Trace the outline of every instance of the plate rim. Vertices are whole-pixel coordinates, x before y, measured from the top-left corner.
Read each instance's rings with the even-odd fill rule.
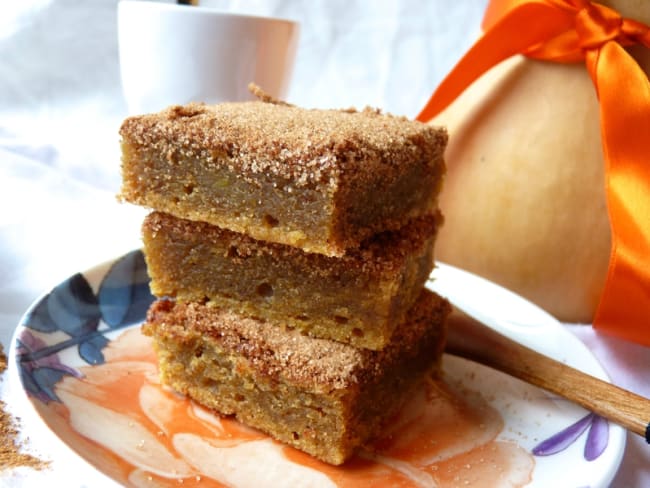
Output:
[[[68,456],[72,455],[77,462],[81,462],[92,469],[97,482],[101,482],[103,486],[121,486],[118,482],[100,470],[91,462],[79,454],[56,433],[37,409],[20,376],[17,363],[17,346],[20,335],[26,328],[25,323],[30,314],[48,295],[57,284],[48,290],[41,293],[30,305],[21,316],[11,338],[8,359],[8,384],[12,400],[29,407],[30,417],[38,419],[40,428],[47,429],[58,441],[59,445],[65,448]],[[464,278],[469,277],[473,280],[478,280],[484,284],[498,289],[523,302],[532,309],[547,316],[546,328],[551,327],[554,334],[558,334],[571,341],[571,347],[580,349],[582,354],[590,358],[604,380],[611,383],[611,379],[602,364],[580,339],[563,327],[561,323],[538,306],[511,291],[475,274],[436,260],[436,268],[431,274],[431,279],[438,280],[441,268],[447,274],[451,273]],[[608,472],[608,478],[599,480],[600,486],[608,486],[615,477],[620,467],[625,452],[627,432],[624,428],[610,422],[609,427],[609,440],[606,451],[615,450],[615,458]],[[96,275],[101,279],[115,262],[130,253],[127,252],[78,272],[85,277]],[[512,336],[512,330],[505,329],[494,322],[483,320],[487,326],[515,340]],[[120,333],[140,325],[134,324],[119,330]],[[426,287],[439,293],[438,289],[427,282]],[[470,360],[462,360],[490,369],[492,369]],[[142,252],[142,248],[136,248],[129,252],[138,251]],[[448,298],[452,303],[454,299]]]

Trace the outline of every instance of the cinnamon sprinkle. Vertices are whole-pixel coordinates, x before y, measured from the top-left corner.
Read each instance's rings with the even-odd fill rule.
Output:
[[[40,470],[48,466],[48,462],[39,459],[29,454],[21,452],[22,444],[17,441],[19,430],[18,421],[12,417],[10,413],[6,411],[6,404],[0,400],[0,472],[17,467],[29,467]],[[2,344],[0,344],[0,375],[3,374],[7,367],[7,359],[3,349]]]

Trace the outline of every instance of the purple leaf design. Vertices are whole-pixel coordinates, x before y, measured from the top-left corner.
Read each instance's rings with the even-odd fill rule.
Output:
[[[590,413],[573,424],[537,445],[532,451],[533,454],[537,456],[546,456],[558,453],[565,449],[579,438],[582,433],[590,426],[594,418],[594,414]]]
[[[609,435],[609,425],[607,420],[599,416],[594,416],[593,421],[589,430],[585,446],[584,457],[587,461],[592,461],[598,458],[604,451],[608,445]]]
[[[589,428],[588,432],[583,455],[586,461],[592,461],[596,459],[604,452],[607,447],[609,439],[609,424],[607,420],[597,415],[590,413],[565,429],[537,445],[531,452],[537,456],[548,456],[562,451],[574,442]]]
[[[59,401],[54,391],[54,386],[63,376],[68,375],[76,377],[82,377],[80,372],[62,363],[55,352],[38,356],[39,352],[47,352],[49,348],[43,340],[32,334],[29,330],[25,329],[21,334],[17,346],[19,371],[26,390],[44,403],[51,401]]]
[[[27,329],[20,334],[19,342],[17,348],[17,353],[21,355],[33,352],[43,348],[47,345],[44,341],[36,336]]]
[[[32,334],[29,330],[25,329],[20,336],[17,348],[18,357],[21,358],[21,366],[31,371],[41,367],[46,367],[64,372],[75,377],[83,376],[76,370],[62,363],[57,354],[51,354],[24,362],[22,358],[38,351],[44,350],[48,345],[41,339]]]

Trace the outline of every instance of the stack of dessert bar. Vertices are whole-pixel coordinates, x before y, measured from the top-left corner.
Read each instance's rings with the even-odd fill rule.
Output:
[[[256,101],[211,106],[200,104],[171,107],[159,113],[128,118],[121,128],[122,144],[123,200],[153,209],[143,224],[144,249],[153,293],[160,299],[151,306],[143,330],[154,338],[163,383],[224,415],[233,414],[241,421],[331,464],[341,464],[378,433],[383,423],[393,415],[424,376],[437,370],[442,352],[448,303],[423,287],[433,267],[433,246],[441,220],[437,202],[444,170],[443,154],[447,139],[446,131],[374,110],[308,110],[285,104]]]

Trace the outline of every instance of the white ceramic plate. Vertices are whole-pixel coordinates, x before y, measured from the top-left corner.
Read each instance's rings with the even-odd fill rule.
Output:
[[[451,356],[444,356],[443,383],[428,383],[387,429],[373,454],[364,453],[342,468],[332,468],[228,419],[221,419],[159,385],[151,342],[138,331],[151,299],[144,261],[138,250],[110,262],[71,277],[35,302],[17,328],[10,353],[11,382],[18,394],[15,402],[28,401],[40,418],[23,415],[37,452],[49,452],[56,475],[76,480],[78,486],[179,486],[260,486],[465,486],[606,487],[616,474],[624,449],[625,431],[564,400],[485,367]],[[515,340],[597,377],[607,379],[604,371],[586,347],[546,313],[517,296],[471,274],[440,263],[429,286],[474,317]]]

